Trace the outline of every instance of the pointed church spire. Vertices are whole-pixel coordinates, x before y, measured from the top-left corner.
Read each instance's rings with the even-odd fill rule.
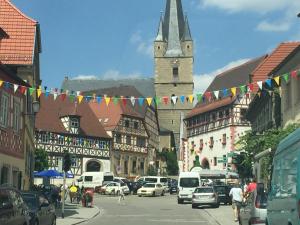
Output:
[[[181,0],[167,0],[167,2],[164,21],[164,33],[165,33],[168,44],[166,55],[167,56],[175,57],[183,54],[182,52],[181,45],[180,41],[183,36],[184,32],[184,24],[185,24]]]
[[[163,17],[161,13],[161,16],[159,26],[157,35],[156,40],[157,41],[164,41],[163,26]]]
[[[184,31],[182,39],[184,41],[192,41],[192,38],[190,29],[188,20],[187,16],[185,16],[185,20]]]

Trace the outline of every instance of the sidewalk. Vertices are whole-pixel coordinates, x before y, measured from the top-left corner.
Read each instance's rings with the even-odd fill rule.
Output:
[[[73,225],[82,223],[91,219],[99,214],[100,212],[99,208],[95,206],[92,207],[94,208],[87,208],[80,206],[82,205],[72,204],[69,203],[65,205],[65,208],[64,219],[62,219],[61,214],[61,209],[57,209],[56,211],[57,219],[57,225]]]
[[[221,205],[220,208],[216,209],[211,209],[209,208],[205,209],[206,213],[211,217],[214,218],[214,222],[221,225],[235,225],[239,223],[235,222],[234,221],[234,217],[232,207],[233,206],[229,205],[225,206]]]

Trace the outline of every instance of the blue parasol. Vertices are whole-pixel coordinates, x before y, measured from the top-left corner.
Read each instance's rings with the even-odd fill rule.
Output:
[[[42,171],[33,175],[36,177],[49,177],[47,178],[56,177],[61,177],[61,175],[58,171],[54,170],[44,170],[46,171]]]

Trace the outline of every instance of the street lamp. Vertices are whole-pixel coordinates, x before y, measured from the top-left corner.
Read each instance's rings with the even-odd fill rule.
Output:
[[[39,112],[40,106],[40,102],[38,101],[33,101],[32,104],[33,113],[35,114]]]

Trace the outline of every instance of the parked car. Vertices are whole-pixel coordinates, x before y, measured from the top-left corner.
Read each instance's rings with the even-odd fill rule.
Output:
[[[152,197],[159,196],[163,196],[165,193],[165,188],[161,185],[163,184],[157,183],[147,183],[141,187],[138,191],[137,193],[139,197],[144,196],[154,196]]]
[[[0,224],[3,225],[29,225],[29,219],[30,221],[28,209],[21,196],[20,192],[13,188],[4,187],[0,187]]]
[[[141,177],[136,181],[138,182],[145,181],[149,183],[160,183],[164,188],[165,192],[169,192],[168,182],[168,178],[167,177],[155,176],[143,176],[145,177]]]
[[[218,195],[214,187],[210,186],[211,187],[199,187],[194,190],[192,197],[192,208],[196,208],[201,205],[210,205],[216,208],[218,208],[220,204],[219,200]]]
[[[227,185],[215,185],[214,187],[215,189],[218,194],[219,199],[220,203],[224,203],[225,205],[230,204],[232,204],[232,200],[230,196],[229,195],[229,194],[231,187]]]
[[[300,223],[299,219],[300,205],[300,147],[299,149],[300,141],[300,128],[299,128],[283,140],[280,143],[274,155],[272,168],[271,181],[271,186],[270,190],[268,194],[267,209],[267,224],[270,225],[299,225]]]
[[[29,225],[56,225],[56,219],[55,208],[53,204],[51,204],[45,195],[41,193],[31,192],[22,192],[22,197],[29,209],[30,221]]]
[[[108,184],[107,183],[105,190],[105,194],[113,195],[111,194],[119,195],[121,189],[122,189],[124,194],[127,195],[129,194],[129,189],[127,185],[124,183],[112,182]]]
[[[241,208],[240,213],[240,224],[243,225],[253,225],[251,224],[260,225],[265,225],[266,218],[267,214],[267,195],[264,191],[264,187],[263,184],[257,184],[257,189],[252,193],[250,195],[247,200],[245,205]]]
[[[169,187],[170,191],[170,194],[174,194],[175,192],[175,195],[178,191],[178,184],[177,180],[175,180],[171,182]]]
[[[137,192],[141,187],[147,183],[149,183],[145,181],[141,181],[139,182],[132,182],[132,194],[137,194]]]

